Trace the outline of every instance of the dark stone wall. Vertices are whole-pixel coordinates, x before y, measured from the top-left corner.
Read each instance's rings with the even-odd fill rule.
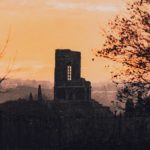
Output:
[[[72,51],[68,49],[57,49],[55,55],[55,76],[54,95],[54,99],[61,100],[90,100],[91,98],[91,83],[82,78],[81,77],[81,54],[80,52]],[[71,66],[72,69],[71,74],[71,80],[68,80],[67,77],[67,67],[70,66]]]
[[[81,53],[79,52],[75,52],[68,49],[62,49],[64,50],[57,49],[55,55],[55,81],[56,85],[57,85],[61,84],[60,85],[65,82],[67,82],[67,66],[70,65],[72,66],[72,80],[78,80],[80,79],[81,65]]]

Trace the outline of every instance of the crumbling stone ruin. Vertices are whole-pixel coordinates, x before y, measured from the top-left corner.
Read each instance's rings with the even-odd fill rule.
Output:
[[[83,78],[81,78],[81,53],[76,51],[73,51],[69,49],[57,49],[55,55],[55,75],[54,94],[54,99],[57,100],[80,100],[87,101],[91,100],[91,83]]]

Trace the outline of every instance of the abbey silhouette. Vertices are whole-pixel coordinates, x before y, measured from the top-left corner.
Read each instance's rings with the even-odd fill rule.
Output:
[[[55,58],[55,74],[54,93],[54,99],[57,100],[83,100],[87,101],[91,100],[91,83],[83,78],[81,78],[81,53],[76,51],[72,51],[69,49],[56,49]]]

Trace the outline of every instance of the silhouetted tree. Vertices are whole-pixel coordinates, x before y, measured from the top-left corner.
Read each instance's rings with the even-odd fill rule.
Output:
[[[41,85],[39,85],[38,90],[38,101],[42,101],[43,100],[42,93]]]
[[[147,97],[143,100],[145,105],[145,113],[149,115],[150,115],[150,96]]]
[[[135,99],[135,93],[138,93],[139,91],[143,91],[141,98],[144,98],[150,89],[150,1],[148,0],[137,0],[135,1],[127,4],[127,7],[125,12],[124,15],[117,15],[115,19],[109,23],[109,25],[110,29],[108,31],[104,31],[105,42],[102,50],[97,50],[96,56],[105,58],[119,63],[122,64],[123,69],[122,70],[119,74],[114,73],[113,76],[113,80],[117,85],[120,84],[124,84],[123,86],[125,89],[120,92],[118,97],[121,96],[119,99],[123,99],[127,100],[128,94]],[[128,92],[125,91],[128,89]],[[129,91],[130,89],[132,93]]]
[[[2,89],[1,83],[8,78],[8,76],[12,70],[12,66],[14,62],[14,59],[12,59],[9,63],[6,69],[6,73],[5,71],[4,75],[1,75],[0,80],[0,92],[4,92],[6,91],[2,91],[1,87]],[[0,47],[0,59],[4,57],[6,52],[9,41],[10,32],[9,34],[8,32],[8,36],[7,39],[6,39],[4,44],[2,44],[4,45]]]
[[[0,49],[0,58],[4,57],[5,52],[8,44],[9,39],[7,39],[3,47],[3,48]],[[6,74],[2,77],[0,77],[0,85],[7,77],[7,76],[10,72],[10,65],[7,69],[7,70]]]
[[[126,102],[125,109],[125,116],[130,117],[134,115],[134,104],[132,99],[128,99]]]
[[[33,96],[31,92],[29,95],[29,101],[33,101]]]

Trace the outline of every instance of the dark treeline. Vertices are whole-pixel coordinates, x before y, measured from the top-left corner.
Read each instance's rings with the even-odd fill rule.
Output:
[[[103,107],[95,102],[62,102],[44,102],[19,100],[21,101],[9,102],[0,105],[1,114],[0,117],[0,149],[3,150],[101,150],[118,150],[147,149],[150,145],[150,116],[136,116],[132,117],[122,116],[115,116],[110,112],[108,108]]]
[[[136,116],[140,117],[138,116],[142,117],[146,117],[150,116],[150,97],[146,97],[145,99],[138,99],[137,103],[135,105],[132,99],[128,99],[126,102],[125,109],[125,116],[128,117],[136,117]]]

